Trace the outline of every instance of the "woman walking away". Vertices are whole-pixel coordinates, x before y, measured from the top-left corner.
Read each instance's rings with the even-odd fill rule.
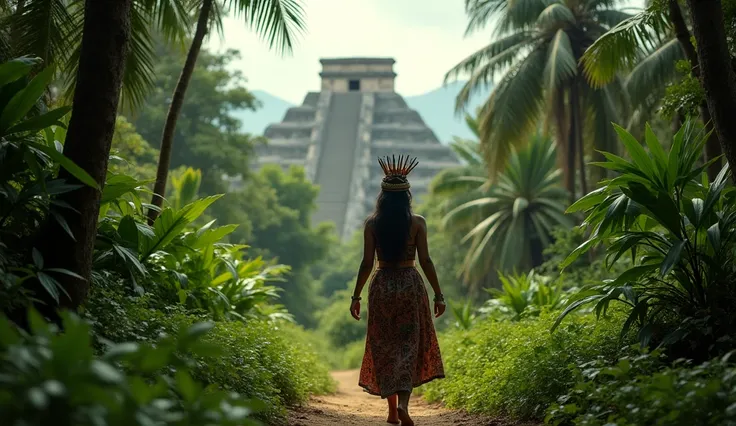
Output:
[[[434,313],[437,318],[445,312],[445,304],[435,269],[428,252],[426,223],[423,217],[412,214],[410,185],[406,177],[418,163],[416,159],[400,156],[397,162],[394,156],[378,160],[385,174],[374,213],[366,220],[364,234],[364,252],[351,305],[351,314],[356,320],[360,319],[361,292],[373,269],[375,254],[378,258],[378,267],[369,287],[368,324],[365,352],[361,368],[359,385],[368,393],[388,399],[389,412],[387,423],[414,426],[408,410],[409,399],[412,389],[434,379],[444,377],[442,361],[430,310],[428,297],[421,275],[415,267],[415,259],[417,252],[419,262],[434,291]]]

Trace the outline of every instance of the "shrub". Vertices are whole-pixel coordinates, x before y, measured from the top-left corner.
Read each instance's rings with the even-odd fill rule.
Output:
[[[552,282],[552,278],[536,274],[533,270],[526,274],[517,274],[509,275],[499,274],[499,278],[502,284],[501,290],[497,289],[488,290],[494,297],[488,300],[480,310],[482,315],[499,319],[506,318],[516,321],[524,317],[538,316],[542,310],[554,310],[566,304],[566,296],[562,288],[562,280]]]
[[[361,321],[356,321],[349,313],[351,291],[347,290],[341,290],[334,294],[329,305],[322,310],[319,315],[319,319],[318,328],[334,347],[343,347],[353,342],[365,339],[366,331],[367,313],[368,315],[367,297],[364,297],[361,303]]]
[[[310,394],[325,393],[332,391],[334,386],[326,368],[313,349],[305,343],[308,338],[301,329],[290,323],[282,321],[250,320],[217,322],[203,341],[219,346],[221,352],[217,358],[194,357],[195,363],[190,374],[196,379],[264,402],[267,408],[258,413],[258,417],[275,422],[282,420],[286,406],[304,402]],[[159,335],[173,334],[209,316],[204,310],[197,314],[177,305],[159,310],[157,301],[149,294],[140,297],[129,294],[122,285],[112,281],[106,283],[96,283],[86,307],[86,314],[99,338],[116,342],[129,340],[147,342],[154,341]]]
[[[541,418],[547,406],[569,390],[575,383],[573,371],[578,364],[601,357],[608,360],[614,359],[617,353],[616,334],[618,323],[615,318],[598,322],[591,316],[578,316],[551,335],[549,329],[554,319],[554,314],[544,312],[537,318],[525,319],[517,322],[485,320],[479,323],[470,331],[455,331],[442,336],[441,343],[447,378],[429,383],[422,390],[430,400],[441,400],[451,407],[465,409],[472,412],[502,413],[521,418]]]
[[[58,333],[57,327],[46,324],[40,316],[32,312],[30,316],[32,335],[16,329],[5,317],[0,317],[0,409],[4,425],[17,426],[33,424],[139,426],[155,424],[184,426],[221,425],[252,425],[257,423],[248,418],[252,411],[251,405],[238,394],[206,388],[192,379],[187,353],[198,353],[202,356],[215,356],[217,347],[203,343],[201,337],[212,327],[212,323],[197,323],[171,337],[162,337],[152,344],[123,343],[111,346],[101,358],[95,358],[92,346],[89,326],[74,315],[62,313],[64,333]]]
[[[663,362],[658,352],[623,357],[613,366],[597,361],[579,365],[578,382],[570,392],[560,398],[558,402],[549,408],[546,422],[553,425],[601,426],[614,424],[620,426],[649,425],[685,426],[696,425],[736,425],[736,393],[732,392],[736,384],[736,366],[725,357],[694,366],[682,360],[669,367],[662,369]]]
[[[704,171],[708,164],[698,165],[708,134],[696,132],[693,122],[687,122],[674,137],[671,151],[666,154],[650,127],[646,128],[646,143],[649,153],[633,137],[620,127],[615,127],[632,161],[604,152],[607,161],[599,165],[619,172],[618,176],[604,183],[602,187],[577,201],[569,211],[588,211],[584,224],[592,229],[592,236],[572,253],[563,265],[568,264],[592,247],[605,243],[608,263],[614,263],[623,256],[631,256],[635,265],[612,280],[597,284],[581,291],[576,300],[562,313],[557,323],[569,312],[585,304],[595,304],[596,313],[605,312],[611,302],[619,302],[629,307],[629,315],[622,328],[622,335],[631,327],[637,328],[640,342],[644,347],[651,343],[669,346],[671,354],[710,357],[733,347],[732,329],[736,329],[736,318],[733,314],[736,303],[734,252],[736,241],[736,205],[733,188],[726,186],[729,169],[726,165],[713,183],[709,183]]]

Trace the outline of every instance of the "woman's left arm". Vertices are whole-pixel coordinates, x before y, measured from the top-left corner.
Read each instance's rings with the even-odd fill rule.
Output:
[[[366,223],[364,230],[364,244],[363,257],[359,269],[351,305],[351,314],[356,320],[360,320],[360,303],[362,291],[373,269],[375,254],[375,241],[372,229],[369,223]]]

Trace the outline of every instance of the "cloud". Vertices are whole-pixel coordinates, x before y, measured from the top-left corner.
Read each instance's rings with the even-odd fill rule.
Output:
[[[307,92],[319,90],[319,58],[362,56],[393,57],[397,62],[394,68],[398,74],[396,87],[398,92],[407,96],[423,93],[441,86],[445,72],[465,57],[489,42],[489,31],[464,38],[466,21],[463,0],[304,0],[304,5],[307,18],[307,31],[296,44],[292,55],[281,57],[274,51],[270,51],[264,41],[259,39],[240,19],[226,18],[223,40],[214,35],[207,46],[215,50],[231,48],[241,51],[242,59],[234,64],[249,80],[248,88],[266,91],[294,103],[300,103]]]

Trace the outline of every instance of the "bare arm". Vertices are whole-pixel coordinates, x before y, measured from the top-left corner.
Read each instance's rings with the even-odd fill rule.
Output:
[[[427,227],[425,219],[420,216],[416,216],[419,227],[416,238],[417,251],[419,263],[436,295],[441,295],[442,293],[438,280],[437,274],[432,260],[429,253],[427,238]]]
[[[364,243],[363,256],[360,265],[353,295],[355,298],[360,297],[362,290],[370,275],[373,269],[375,254],[375,241],[373,232],[370,224],[366,224],[364,231]]]

